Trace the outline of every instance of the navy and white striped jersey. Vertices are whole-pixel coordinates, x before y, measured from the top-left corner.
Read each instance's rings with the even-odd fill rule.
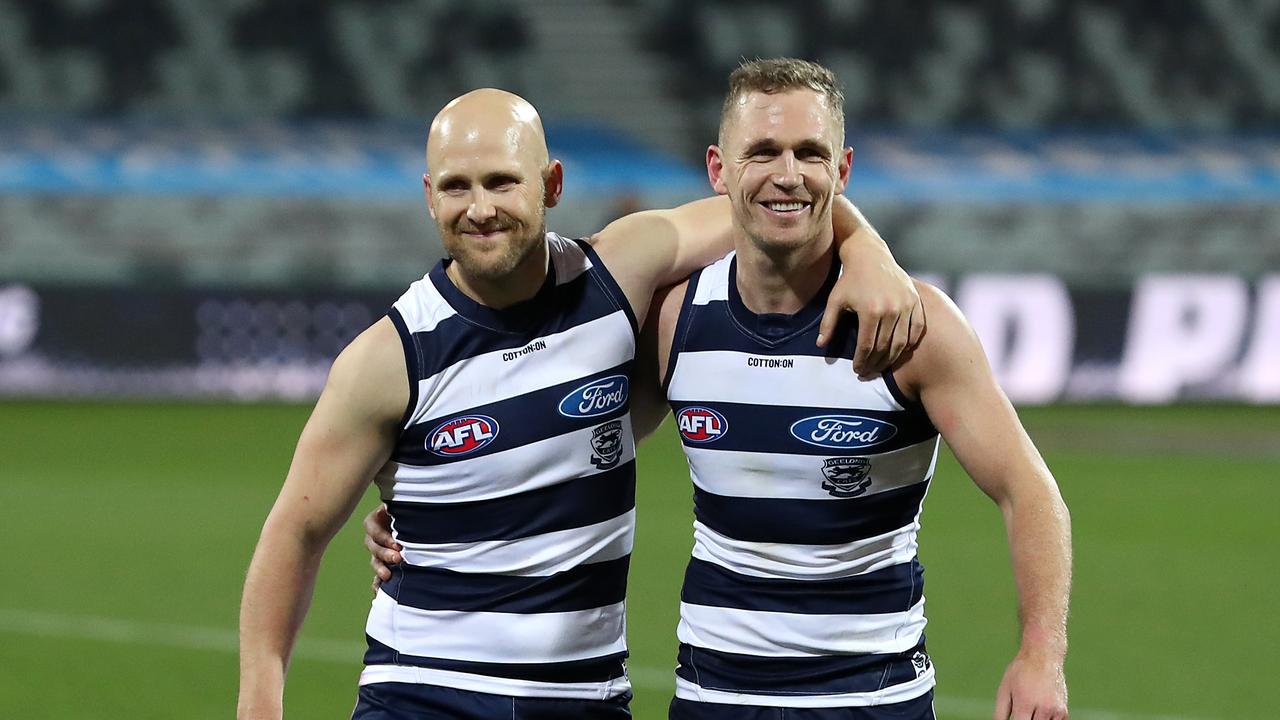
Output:
[[[388,313],[401,335],[410,377],[410,400],[392,457],[375,478],[405,558],[374,598],[367,625],[368,647],[360,683],[411,682],[523,697],[610,698],[627,692],[624,598],[634,527],[634,444],[629,414],[629,380],[635,353],[636,321],[624,294],[587,244],[547,233],[551,261],[547,281],[533,299],[499,311],[469,300],[446,276],[444,262],[411,286]]]
[[[938,434],[919,404],[904,397],[888,373],[872,381],[859,381],[850,366],[855,334],[835,338],[827,350],[814,346],[824,304],[839,271],[835,266],[822,291],[796,315],[755,315],[743,305],[736,287],[733,253],[691,277],[677,325],[665,385],[678,425],[694,486],[695,544],[682,589],[677,697],[704,702],[789,707],[869,706],[896,703],[921,696],[934,686],[933,668],[924,649],[923,570],[916,556],[921,507],[935,467]]]

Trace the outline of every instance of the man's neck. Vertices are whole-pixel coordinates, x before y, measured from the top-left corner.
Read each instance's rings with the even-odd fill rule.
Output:
[[[738,237],[736,244],[736,283],[739,295],[747,309],[756,314],[794,314],[806,305],[820,290],[827,278],[834,258],[834,245],[830,239],[819,239],[788,252],[767,253],[747,237]]]
[[[480,304],[495,309],[503,309],[533,298],[541,288],[547,277],[550,250],[544,245],[540,251],[532,251],[512,272],[496,278],[479,278],[467,274],[458,262],[450,262],[446,268],[446,276],[465,295]]]

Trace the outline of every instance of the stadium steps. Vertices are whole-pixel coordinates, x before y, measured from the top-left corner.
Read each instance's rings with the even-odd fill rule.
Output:
[[[583,3],[570,0],[544,0],[524,5],[520,11],[529,22],[534,38],[529,60],[534,69],[525,79],[529,97],[548,117],[571,118],[594,117],[651,146],[682,154],[687,153],[690,120],[678,104],[666,99],[663,88],[668,73],[667,60],[641,47],[635,30],[639,10],[610,3]]]

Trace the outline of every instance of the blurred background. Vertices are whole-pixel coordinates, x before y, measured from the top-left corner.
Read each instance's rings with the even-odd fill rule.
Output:
[[[1125,720],[1274,717],[1259,680],[1280,671],[1272,596],[1280,452],[1280,20],[1279,0],[919,0],[733,0],[0,0],[0,544],[0,708],[16,717],[226,717],[234,706],[236,601],[253,542],[332,357],[442,255],[420,191],[427,123],[447,100],[474,87],[497,86],[523,94],[542,111],[552,151],[566,165],[566,199],[548,218],[551,229],[581,237],[632,210],[668,206],[709,194],[701,157],[715,130],[728,72],[743,58],[796,55],[828,64],[845,84],[848,141],[856,150],[849,196],[863,208],[907,269],[947,290],[976,327],[997,374],[1056,473],[1075,515],[1078,562],[1072,657],[1073,717]],[[930,645],[939,665],[939,717],[984,718],[1017,632],[999,515],[946,459],[925,514],[922,556],[930,571]],[[683,461],[673,438],[660,436],[642,456],[641,521],[631,599],[637,718],[662,718],[672,682],[676,589],[690,538]],[[367,587],[357,536],[345,530],[332,548],[288,692],[297,717],[346,717],[353,696]]]

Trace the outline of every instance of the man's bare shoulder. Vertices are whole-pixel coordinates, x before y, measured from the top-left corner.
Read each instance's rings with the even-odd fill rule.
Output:
[[[338,401],[351,412],[376,422],[397,421],[403,416],[409,398],[409,383],[405,358],[399,333],[390,319],[385,316],[357,336],[338,356],[331,367],[324,392],[326,396]]]
[[[919,344],[903,356],[894,369],[895,378],[911,396],[916,396],[911,391],[953,369],[985,359],[979,339],[960,309],[942,290],[921,280],[913,279],[928,322],[927,328]]]
[[[636,242],[641,242],[656,233],[675,233],[675,226],[672,209],[653,209],[634,212],[615,219],[604,228],[591,236],[589,242],[599,251],[603,249],[610,252],[622,249]]]

